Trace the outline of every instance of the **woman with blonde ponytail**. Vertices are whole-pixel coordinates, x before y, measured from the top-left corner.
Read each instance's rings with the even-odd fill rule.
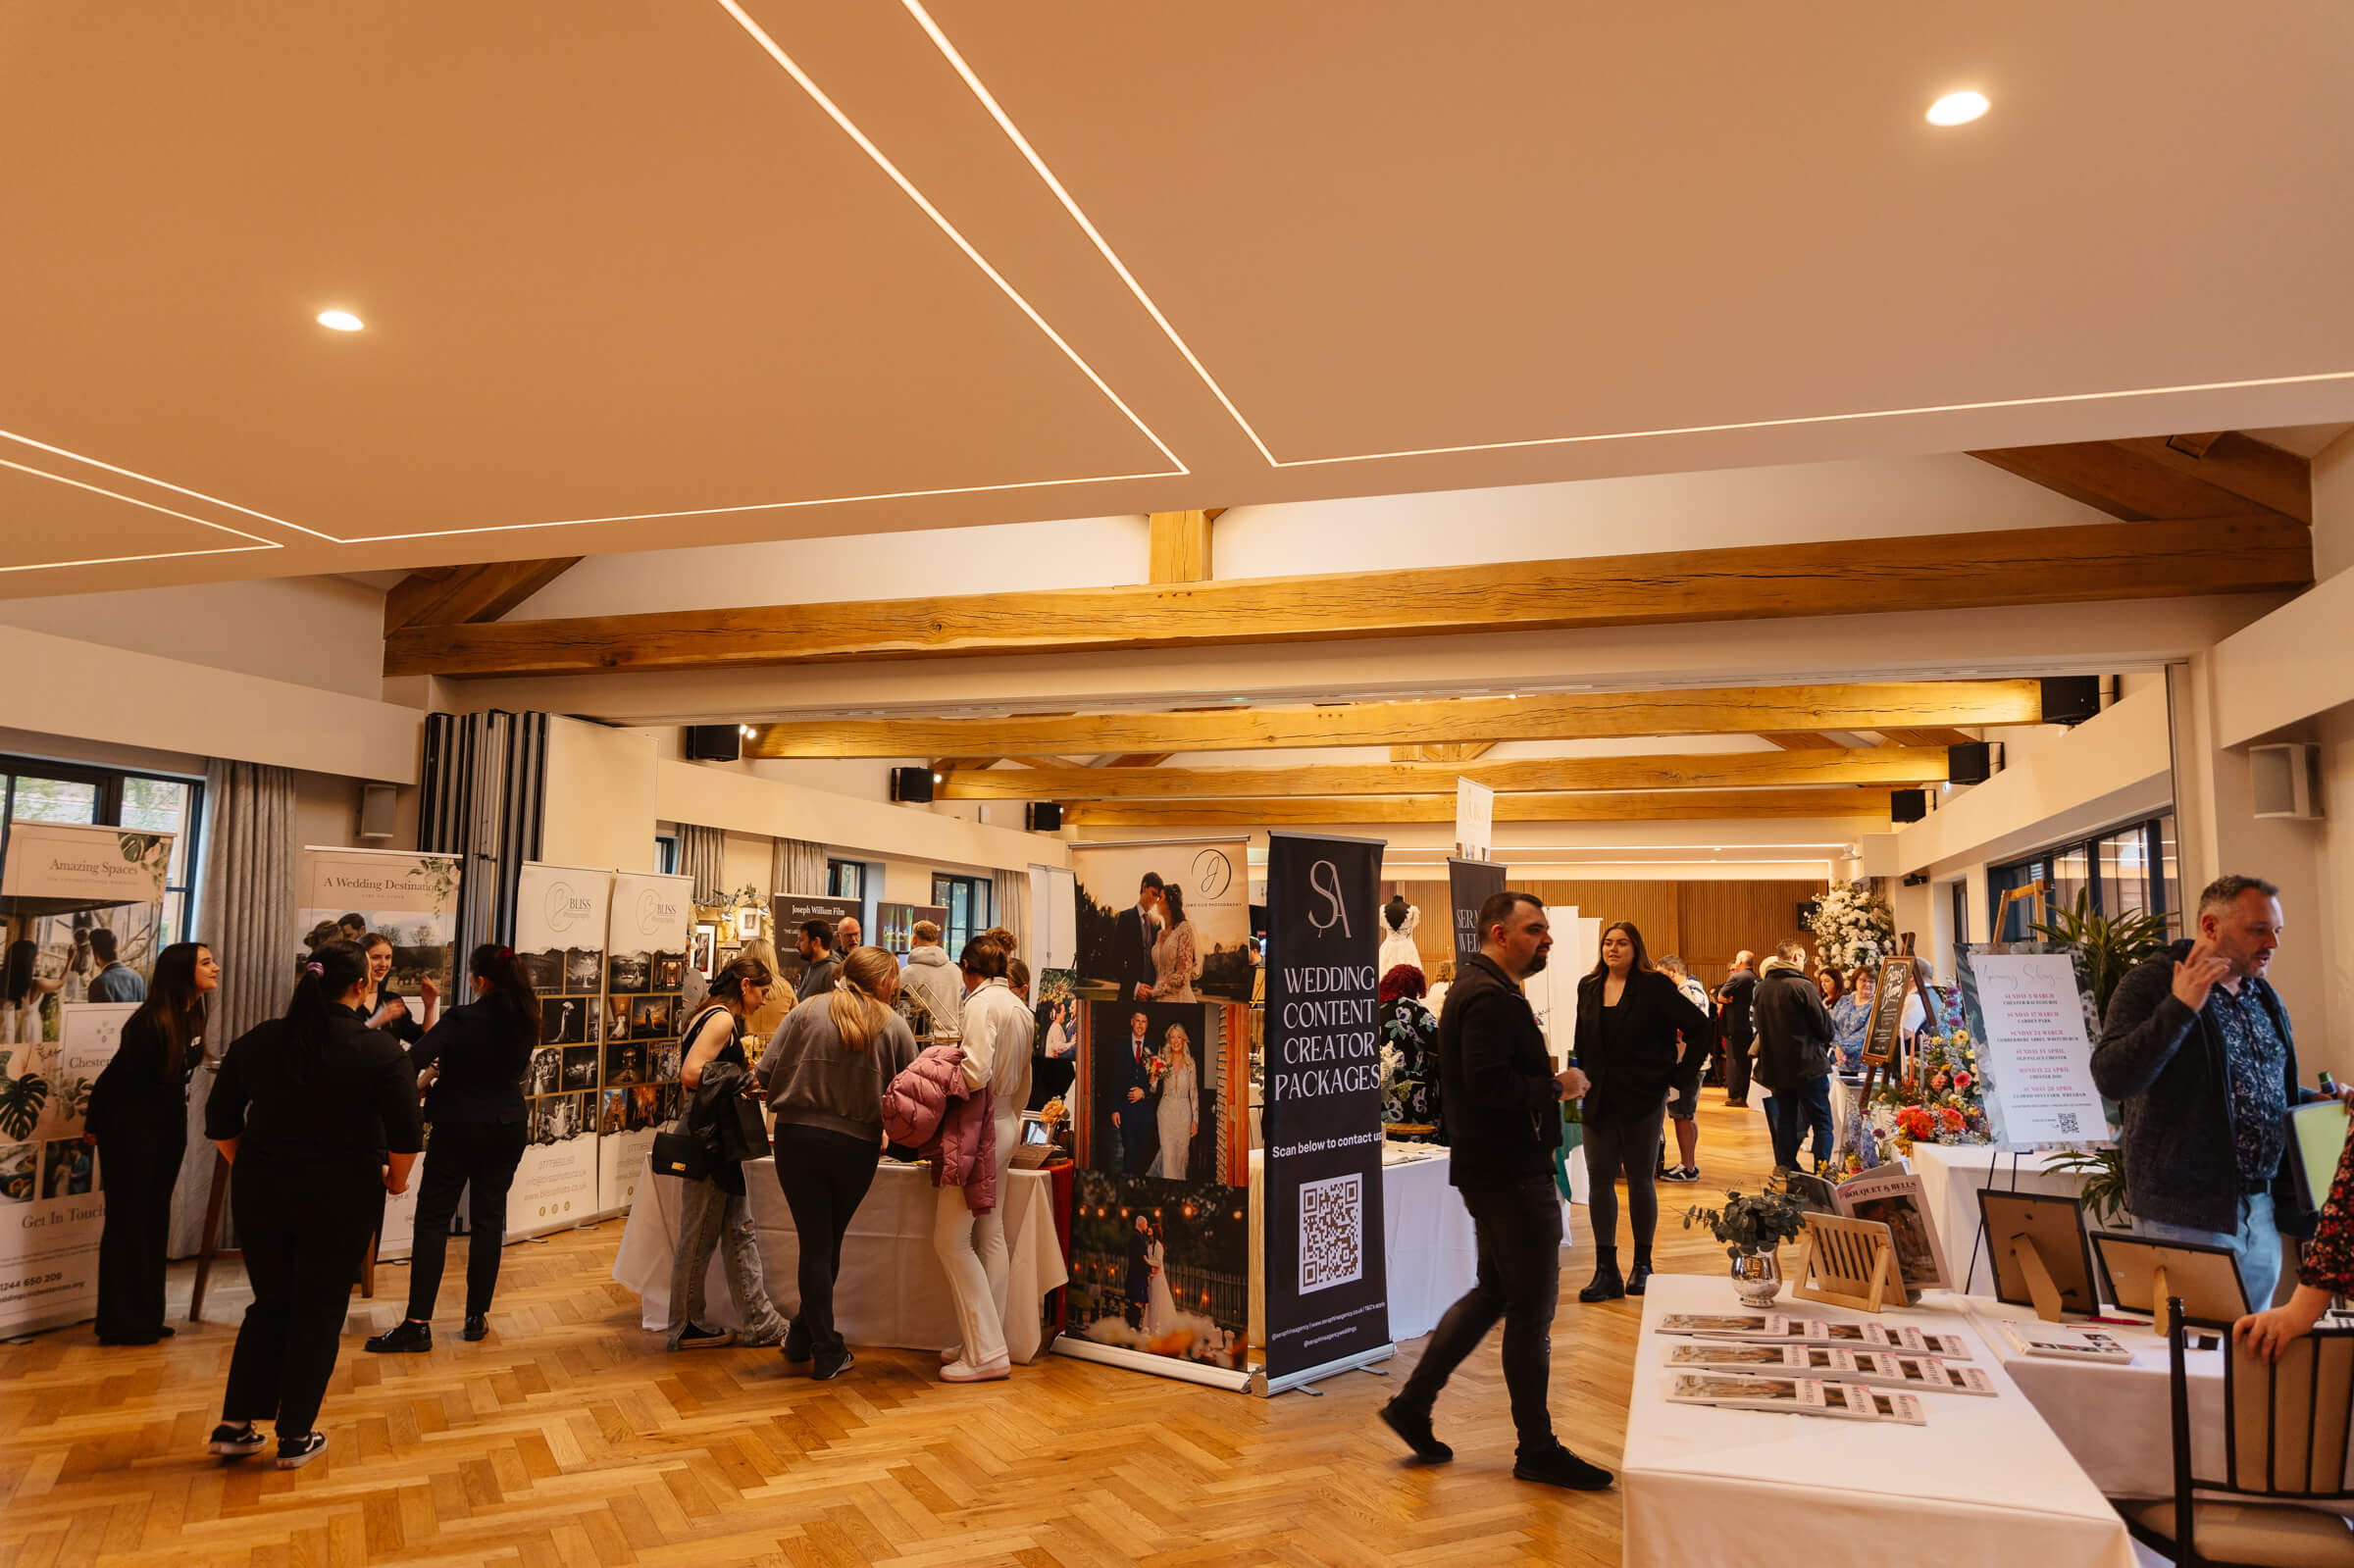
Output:
[[[797,1003],[779,1026],[755,1071],[775,1112],[775,1169],[798,1235],[800,1306],[784,1343],[787,1362],[811,1361],[811,1376],[824,1381],[848,1370],[854,1359],[834,1323],[833,1300],[844,1237],[874,1177],[884,1143],[882,1102],[885,1087],[916,1059],[914,1035],[893,1006],[900,983],[896,958],[882,948],[859,945],[844,957],[835,987]]]

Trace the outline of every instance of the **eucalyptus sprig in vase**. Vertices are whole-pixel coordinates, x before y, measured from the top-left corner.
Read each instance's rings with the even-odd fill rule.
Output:
[[[1726,1244],[1737,1294],[1745,1305],[1761,1308],[1770,1306],[1783,1285],[1776,1250],[1781,1242],[1798,1239],[1804,1228],[1806,1211],[1786,1194],[1768,1191],[1745,1195],[1728,1189],[1721,1209],[1709,1209],[1696,1205],[1687,1210],[1683,1225],[1688,1229],[1697,1222],[1706,1223],[1716,1239]]]

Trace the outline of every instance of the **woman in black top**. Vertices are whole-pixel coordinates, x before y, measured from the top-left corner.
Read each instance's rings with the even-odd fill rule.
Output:
[[[509,1191],[526,1145],[527,1116],[521,1083],[541,1029],[537,996],[508,947],[486,944],[475,948],[467,967],[473,1000],[446,1013],[409,1053],[425,1095],[423,1115],[434,1131],[422,1173],[415,1220],[407,1317],[392,1329],[366,1340],[370,1352],[424,1352],[432,1347],[431,1322],[442,1276],[449,1226],[462,1189],[469,1193],[470,1232],[464,1339],[482,1340],[500,1267]]]
[[[386,1192],[403,1192],[423,1139],[414,1077],[395,1039],[366,1028],[354,1011],[366,987],[366,966],[357,946],[340,940],[322,943],[303,969],[287,1013],[241,1036],[225,1053],[207,1106],[206,1129],[232,1167],[231,1205],[254,1298],[239,1327],[222,1415],[208,1447],[227,1458],[258,1452],[266,1442],[252,1423],[259,1417],[275,1421],[280,1468],[300,1466],[325,1448],[326,1437],[313,1426],[335,1362],[348,1295]]]
[[[150,1344],[175,1333],[164,1321],[166,1253],[172,1197],[186,1148],[188,1079],[202,1056],[208,993],[218,986],[220,970],[208,946],[184,942],[168,945],[156,960],[146,1001],[124,1026],[117,1051],[93,1086],[85,1124],[99,1150],[106,1217],[100,1244],[96,1332],[101,1344]]]
[[[435,993],[430,980],[423,986],[423,1018],[421,1023],[405,998],[399,995],[388,978],[394,962],[393,943],[381,933],[370,933],[356,941],[367,965],[367,978],[362,996],[351,1008],[366,1027],[389,1035],[405,1047],[413,1047],[435,1024]]]
[[[721,1252],[730,1294],[742,1326],[742,1343],[753,1346],[781,1345],[789,1329],[766,1291],[742,1165],[715,1161],[708,1177],[680,1179],[681,1202],[678,1241],[671,1280],[667,1346],[673,1350],[722,1346],[737,1341],[735,1333],[701,1322],[710,1260],[715,1249]],[[760,1091],[742,1043],[743,1019],[758,1012],[775,978],[762,961],[740,954],[712,978],[709,1003],[683,1027],[681,1084],[690,1101],[711,1074],[715,1093],[723,1071],[741,1081],[735,1091],[757,1099]],[[683,1112],[673,1130],[686,1132],[689,1116]]]
[[[1598,964],[1579,984],[1573,1057],[1592,1082],[1583,1103],[1583,1141],[1590,1184],[1589,1211],[1599,1261],[1592,1283],[1578,1293],[1586,1303],[1646,1291],[1659,1208],[1654,1181],[1668,1094],[1685,1052],[1705,1049],[1714,1028],[1711,1017],[1689,1000],[1667,976],[1653,969],[1640,931],[1622,920],[1604,927]],[[1622,1281],[1616,1259],[1617,1202],[1614,1183],[1622,1173],[1627,1186],[1627,1203],[1635,1246],[1632,1270]]]

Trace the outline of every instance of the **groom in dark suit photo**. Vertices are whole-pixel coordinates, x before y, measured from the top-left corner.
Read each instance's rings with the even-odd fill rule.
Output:
[[[1145,1001],[1151,998],[1157,977],[1152,951],[1156,935],[1153,912],[1161,907],[1163,883],[1158,874],[1147,872],[1141,882],[1137,905],[1120,912],[1115,921],[1114,951],[1121,1001]]]
[[[1148,1042],[1149,1019],[1141,1006],[1130,1013],[1130,1035],[1112,1047],[1118,1054],[1103,1078],[1114,1095],[1111,1118],[1120,1145],[1117,1168],[1129,1175],[1149,1175],[1159,1156],[1159,1135],[1156,1108],[1151,1097],[1151,1087],[1149,1063],[1153,1051]]]

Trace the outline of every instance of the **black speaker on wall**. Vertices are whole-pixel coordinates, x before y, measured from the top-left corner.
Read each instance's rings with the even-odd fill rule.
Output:
[[[1923,820],[1928,813],[1928,795],[1925,789],[1899,789],[1891,793],[1891,816],[1893,824],[1907,824]]]
[[[2096,676],[2041,678],[2041,717],[2043,723],[2073,726],[2097,717],[2100,711],[2102,679]]]
[[[1026,808],[1026,825],[1031,831],[1046,832],[1055,832],[1061,830],[1063,809],[1059,802],[1029,802]]]
[[[740,760],[742,749],[742,730],[737,724],[689,727],[687,734],[687,755],[690,760],[702,761],[733,762]]]
[[[1990,779],[1992,770],[1991,743],[1981,741],[1948,745],[1949,782],[1957,785],[1981,784]]]
[[[931,803],[935,797],[934,791],[935,776],[929,767],[903,767],[891,770],[891,800],[901,803]]]

